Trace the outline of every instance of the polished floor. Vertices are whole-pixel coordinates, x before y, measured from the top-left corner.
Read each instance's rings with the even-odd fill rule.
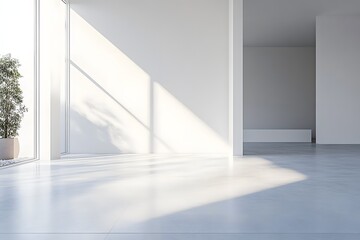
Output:
[[[132,155],[92,157],[80,156],[54,161],[50,164],[40,162],[36,162],[0,170],[0,240],[54,239],[75,240],[141,240],[182,240],[186,239],[201,240],[341,240],[360,240],[360,146],[344,145],[340,146],[305,144],[246,144],[246,157],[231,159],[223,156],[211,155]]]

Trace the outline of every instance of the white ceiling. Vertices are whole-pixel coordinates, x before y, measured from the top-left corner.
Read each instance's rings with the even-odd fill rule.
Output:
[[[244,38],[245,46],[315,46],[315,36],[316,16],[325,15],[339,15],[344,14],[355,15],[360,14],[360,0],[244,0]]]

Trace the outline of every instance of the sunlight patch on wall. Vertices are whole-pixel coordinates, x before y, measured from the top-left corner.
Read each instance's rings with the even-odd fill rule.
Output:
[[[70,153],[212,153],[227,153],[228,145],[226,141],[183,103],[155,80],[159,78],[163,80],[169,75],[173,81],[177,77],[167,68],[163,70],[150,65],[148,72],[146,72],[128,56],[117,47],[74,11],[71,9],[71,70],[70,105],[71,109],[70,118]],[[155,60],[150,56],[146,56],[147,60],[141,59],[145,62]],[[179,66],[171,71],[178,71],[184,63],[180,62]],[[200,101],[192,100],[197,104],[204,103]],[[199,77],[199,81],[206,79]],[[192,86],[183,85],[184,88]]]
[[[98,32],[75,12],[71,11],[72,30],[71,41],[71,119],[70,152],[75,153],[111,153],[134,152],[149,152],[149,98],[150,76]]]
[[[155,152],[160,153],[167,153],[171,152],[182,153],[223,153],[227,152],[228,144],[213,130],[190,110],[163,87],[159,84],[155,82],[154,85],[154,120],[154,134],[166,142],[168,146],[171,146],[172,152],[162,142],[155,138]]]

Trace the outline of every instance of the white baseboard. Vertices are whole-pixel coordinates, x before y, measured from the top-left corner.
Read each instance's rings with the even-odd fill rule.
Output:
[[[312,140],[312,134],[311,129],[244,129],[244,142],[311,142]]]

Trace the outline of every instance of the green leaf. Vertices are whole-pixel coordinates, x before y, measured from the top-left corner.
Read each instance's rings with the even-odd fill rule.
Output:
[[[18,131],[20,127],[20,124],[25,112],[27,112],[27,108],[24,106],[23,101],[22,91],[20,87],[19,79],[22,77],[18,70],[20,66],[19,61],[9,55],[0,56],[0,138],[6,138],[15,137],[18,135]]]

